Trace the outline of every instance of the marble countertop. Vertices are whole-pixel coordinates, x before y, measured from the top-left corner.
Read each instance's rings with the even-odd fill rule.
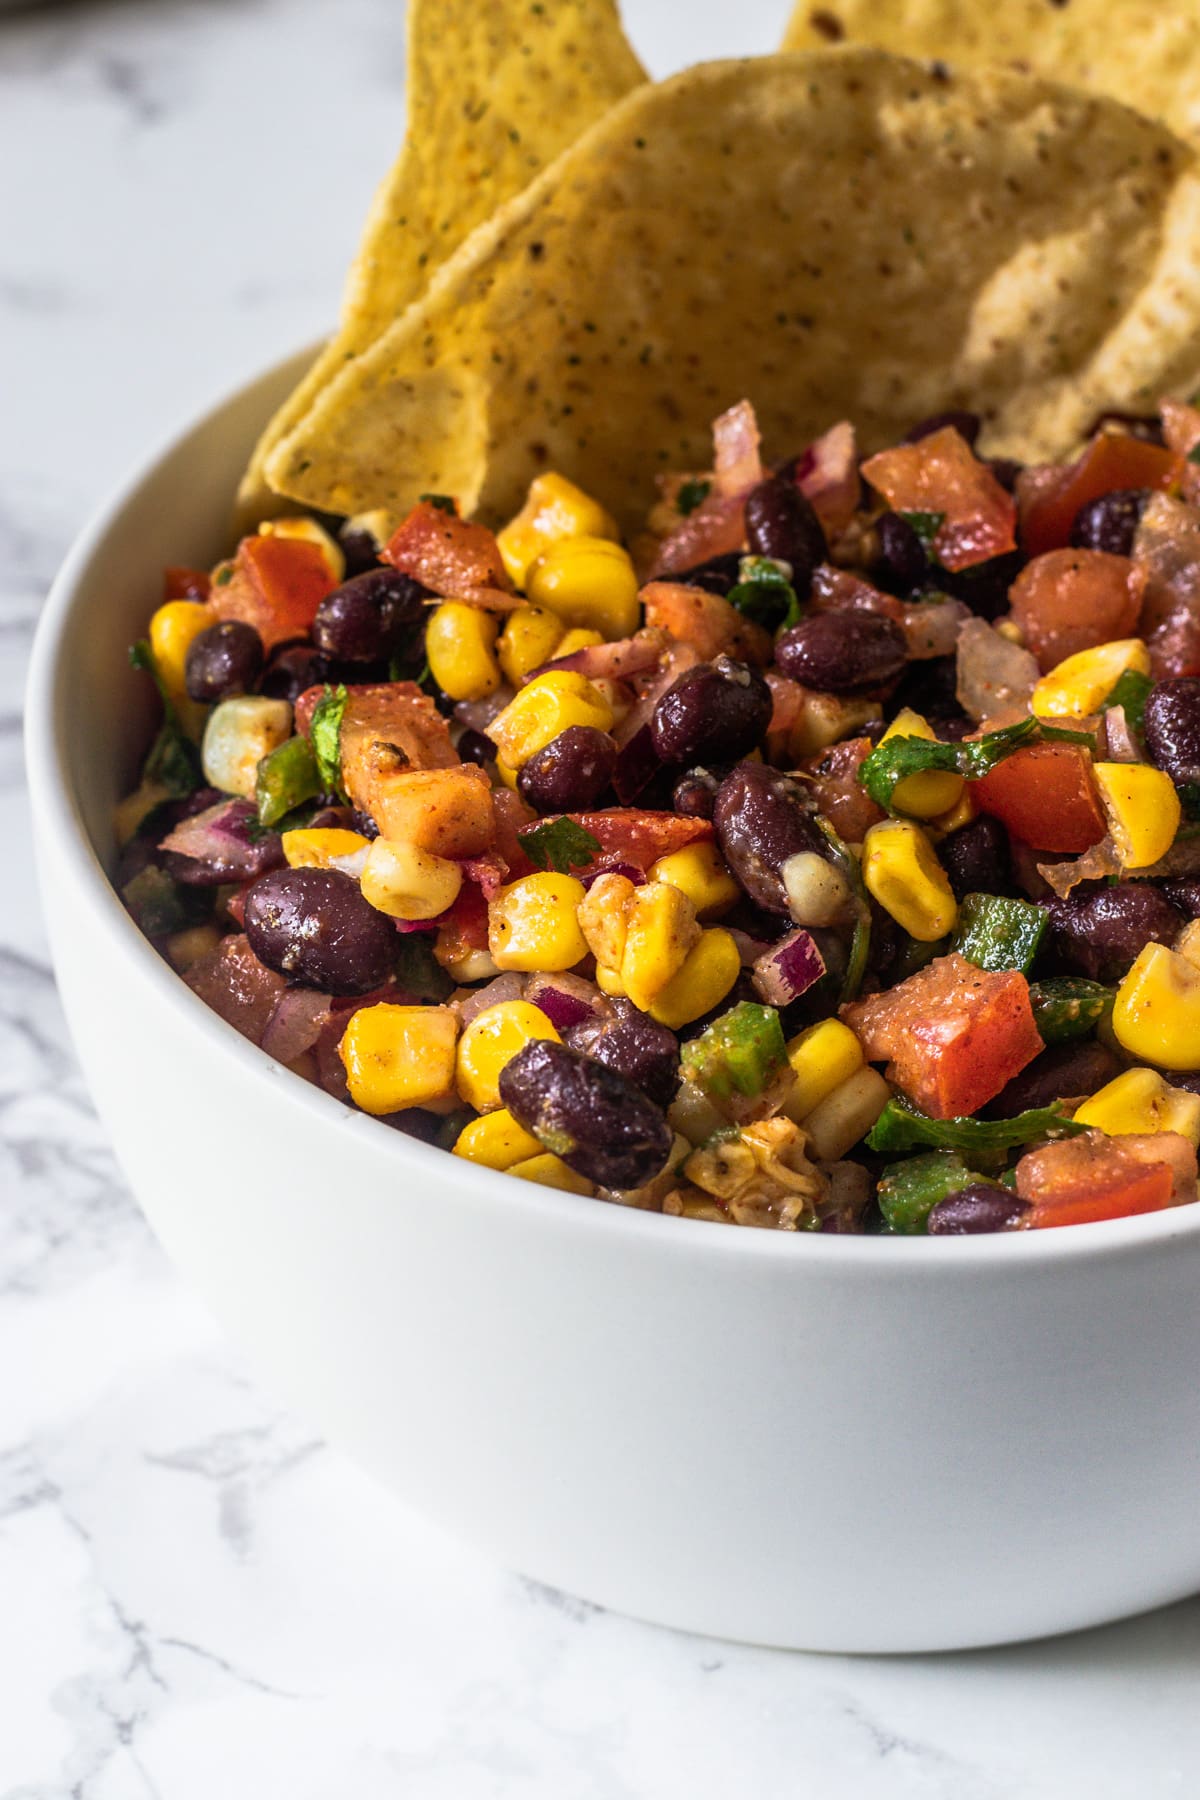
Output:
[[[80,521],[130,462],[211,397],[327,325],[369,192],[401,135],[403,56],[398,0],[136,0],[78,3],[0,15],[0,841],[6,854],[0,968],[0,1800],[510,1800],[717,1800],[811,1795],[816,1800],[1156,1800],[1200,1789],[1200,1601],[1076,1638],[967,1656],[888,1660],[808,1657],[702,1641],[629,1622],[491,1568],[394,1504],[273,1400],[166,1263],[130,1198],[87,1099],[58,1010],[33,883],[19,741],[22,667],[43,592]],[[658,73],[698,53],[767,48],[785,4],[692,6],[684,36],[673,0],[627,0],[633,36]]]

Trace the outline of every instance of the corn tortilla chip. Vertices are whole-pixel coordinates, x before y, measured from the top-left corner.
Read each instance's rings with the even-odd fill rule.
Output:
[[[319,507],[403,514],[423,489],[451,492],[492,520],[516,510],[534,474],[553,466],[595,494],[629,528],[642,517],[658,470],[707,466],[712,417],[745,395],[755,403],[769,456],[789,454],[841,416],[855,419],[866,449],[891,442],[917,417],[950,405],[981,410],[994,452],[1038,458],[1066,450],[1101,405],[1139,405],[1200,368],[1200,275],[1171,233],[1195,214],[1194,155],[1165,130],[1113,102],[1005,71],[941,72],[867,49],[706,65],[631,95],[460,249],[421,301],[334,382],[270,461],[269,475],[280,491]]]
[[[408,124],[401,156],[378,189],[346,287],[339,329],[257,443],[238,498],[245,524],[279,508],[264,480],[264,465],[274,446],[299,422],[327,383],[381,334],[428,285],[433,274],[478,224],[519,191],[586,128],[647,77],[622,30],[614,0],[490,0],[410,0],[408,31]]]
[[[1183,137],[1200,138],[1200,0],[1007,0],[989,5],[982,0],[829,0],[828,5],[800,2],[791,16],[784,39],[785,49],[817,48],[842,41],[869,45],[912,56],[941,58],[959,67],[1004,61],[1109,96],[1164,122]]]

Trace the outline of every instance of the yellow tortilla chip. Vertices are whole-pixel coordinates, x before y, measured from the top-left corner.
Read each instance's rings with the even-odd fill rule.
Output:
[[[784,38],[785,49],[809,49],[845,42],[868,45],[911,56],[938,58],[958,67],[1004,62],[1112,97],[1170,125],[1181,137],[1200,138],[1200,0],[977,0],[828,0],[828,5],[799,2],[791,16]]]
[[[615,0],[486,0],[410,0],[408,23],[408,120],[403,152],[377,191],[346,289],[339,330],[259,439],[239,493],[239,509],[248,525],[279,506],[264,479],[265,464],[275,445],[301,420],[326,384],[374,341],[427,287],[434,274],[476,226],[526,185],[586,128],[647,77],[622,30]]]
[[[629,528],[645,514],[656,472],[708,465],[712,417],[745,395],[755,403],[769,456],[788,455],[843,415],[856,421],[866,450],[890,442],[920,416],[953,405],[982,411],[993,451],[1036,458],[1067,450],[1100,406],[1141,406],[1200,368],[1200,281],[1190,249],[1196,198],[1193,153],[1163,129],[1113,102],[1005,71],[943,73],[872,50],[854,50],[705,65],[631,95],[465,244],[420,302],[333,383],[269,462],[269,477],[283,494],[343,513],[378,507],[397,517],[426,489],[452,493],[493,521],[517,510],[531,476],[552,466],[595,494]]]

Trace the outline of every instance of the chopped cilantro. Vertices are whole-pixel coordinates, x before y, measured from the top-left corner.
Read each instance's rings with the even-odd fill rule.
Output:
[[[440,1003],[454,990],[454,981],[436,960],[428,935],[421,933],[399,934],[394,966],[397,984],[412,1001]]]
[[[341,683],[335,691],[326,683],[323,697],[317,704],[312,717],[309,739],[323,791],[345,797],[342,781],[340,750],[340,730],[348,699],[347,688]]]
[[[224,586],[229,584],[233,578],[234,568],[232,563],[227,562],[220,565],[214,574],[213,583],[217,586]]]
[[[935,538],[945,521],[946,513],[933,511],[903,511],[898,514],[912,529],[927,553],[932,551]]]
[[[691,478],[682,483],[676,496],[676,507],[681,516],[688,516],[699,507],[711,491],[712,484],[710,480],[701,478]]]
[[[858,781],[877,804],[889,808],[896,783],[912,774],[932,770],[954,772],[971,781],[982,777],[1017,750],[1040,742],[1059,741],[1076,743],[1094,750],[1095,740],[1092,734],[1056,727],[1030,717],[972,739],[946,743],[901,735],[885,739],[865,758],[858,771]]]
[[[1197,442],[1187,453],[1186,459],[1189,463],[1196,464],[1200,464],[1200,442]]]
[[[971,1154],[1004,1151],[1048,1135],[1079,1135],[1087,1126],[1075,1123],[1058,1103],[1042,1108],[1027,1110],[1005,1119],[987,1120],[974,1117],[931,1119],[901,1097],[891,1098],[864,1141],[871,1150],[901,1152],[925,1146],[963,1151]]]
[[[602,848],[598,839],[567,815],[557,819],[545,822],[518,834],[517,841],[531,862],[541,870],[551,869],[559,873],[568,873],[571,868],[586,866]]]
[[[772,631],[786,629],[797,622],[801,615],[800,604],[790,578],[791,572],[788,566],[767,557],[743,556],[739,565],[739,580],[728,592],[727,599],[744,616]]]
[[[1123,707],[1128,724],[1140,735],[1144,727],[1144,712],[1147,699],[1154,684],[1151,677],[1137,670],[1128,669],[1121,676],[1103,703],[1104,708],[1119,706]]]
[[[426,492],[419,495],[420,501],[427,503],[438,510],[457,517],[457,503],[453,497],[443,494],[431,492]]]

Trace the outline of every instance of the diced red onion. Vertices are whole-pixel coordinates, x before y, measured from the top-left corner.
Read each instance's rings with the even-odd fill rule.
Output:
[[[752,978],[755,989],[768,1004],[784,1006],[802,995],[824,975],[826,965],[814,938],[807,930],[800,928],[790,933],[757,959],[753,966]]]
[[[585,889],[589,889],[601,875],[613,873],[624,876],[635,886],[643,885],[646,880],[645,872],[640,866],[621,859],[617,856],[601,857],[580,879]]]
[[[563,974],[553,976],[535,975],[528,981],[524,998],[544,1012],[560,1034],[593,1017],[603,1002],[598,987],[580,977]]]

